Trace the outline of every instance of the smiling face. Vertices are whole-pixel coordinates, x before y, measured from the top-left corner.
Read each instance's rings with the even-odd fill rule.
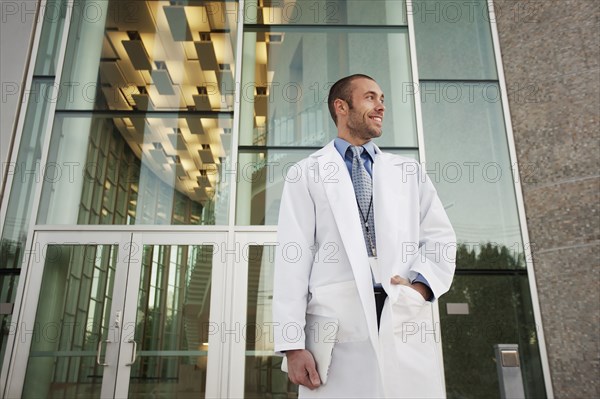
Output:
[[[372,80],[364,78],[359,78],[352,81],[352,89],[351,96],[347,101],[340,99],[336,100],[336,112],[338,120],[338,135],[355,145],[361,145],[369,141],[373,138],[380,137],[382,133],[382,126],[385,109],[383,92],[376,82]]]

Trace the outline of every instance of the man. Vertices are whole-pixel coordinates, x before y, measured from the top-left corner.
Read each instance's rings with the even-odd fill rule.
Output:
[[[381,135],[385,108],[382,90],[373,79],[365,75],[352,75],[335,83],[330,90],[328,101],[330,112],[338,131],[338,137],[323,148],[300,162],[286,181],[282,196],[278,230],[279,248],[275,262],[273,309],[275,332],[275,351],[286,354],[290,381],[299,385],[300,397],[431,398],[444,397],[443,367],[438,349],[439,327],[433,325],[432,302],[449,289],[454,274],[455,235],[433,185],[416,161],[396,155],[383,153],[370,141]],[[338,319],[339,325],[326,385],[321,383],[313,356],[305,347],[304,327],[307,313]]]

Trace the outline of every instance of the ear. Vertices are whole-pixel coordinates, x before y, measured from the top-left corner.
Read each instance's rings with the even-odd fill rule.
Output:
[[[349,107],[346,101],[338,98],[334,102],[334,107],[336,111],[336,114],[346,115]]]

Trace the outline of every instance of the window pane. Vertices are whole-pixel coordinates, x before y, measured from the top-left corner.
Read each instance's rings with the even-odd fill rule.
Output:
[[[36,184],[41,180],[44,173],[40,165],[42,148],[47,132],[48,111],[51,104],[49,99],[55,98],[54,83],[52,79],[34,78],[32,82],[30,91],[23,99],[27,106],[23,107],[26,114],[21,139],[19,144],[16,164],[7,164],[2,166],[7,168],[7,175],[12,175],[12,184],[10,194],[7,193],[8,201],[5,220],[0,220],[3,225],[0,243],[0,303],[14,304],[17,291],[19,276],[15,269],[20,269],[23,261]],[[5,353],[5,347],[9,334],[14,333],[15,323],[11,323],[12,314],[2,314],[0,318],[1,353]],[[3,357],[0,361],[1,367]]]
[[[526,398],[546,398],[538,345],[537,328],[534,319],[527,276],[486,275],[478,276],[457,275],[449,292],[440,298],[440,314],[445,368],[446,386],[448,398],[491,398],[498,397],[500,392],[494,355],[494,344],[518,344]],[[453,311],[452,307],[462,308],[462,312]]]
[[[382,148],[382,151],[386,152],[391,153],[405,157],[410,158],[414,160],[419,161],[419,156],[418,149],[411,150],[401,149],[392,149]]]
[[[112,1],[93,1],[82,2],[78,5],[98,17],[92,18],[80,13],[74,16],[71,25],[65,58],[68,62],[64,66],[57,106],[58,110],[94,110],[149,111],[156,110],[189,111],[232,110],[235,75],[235,38],[237,28],[235,22],[237,2],[192,2],[188,5],[178,5],[173,2],[145,1]]]
[[[0,268],[21,268],[22,257],[28,230],[36,183],[40,181],[45,172],[40,165],[42,148],[47,132],[48,110],[51,104],[48,100],[55,96],[53,79],[34,79],[31,86],[30,95],[23,101],[27,101],[27,110],[17,157],[16,165],[9,165],[8,174],[12,174],[12,183],[5,220],[0,222],[4,224],[1,242],[1,256],[2,264]]]
[[[266,150],[248,151],[240,150],[238,164],[239,169],[237,193],[237,201],[236,224],[241,225],[277,225],[280,201],[284,183],[289,170],[299,161],[317,150],[313,149],[299,150],[290,149],[286,150]]]
[[[375,2],[371,0],[325,0],[267,1],[250,0],[245,2],[244,11],[245,24],[292,24],[315,25],[325,24],[332,25],[406,25],[405,0],[379,0]]]
[[[458,1],[448,0],[413,0],[413,15],[415,27],[415,36],[420,79],[497,79],[491,32],[487,4],[487,0]]]
[[[111,339],[110,314],[118,252],[117,246],[92,245],[48,245],[46,249],[46,256],[40,293],[24,385],[23,397],[58,398],[99,398],[105,368],[97,364],[96,353],[99,342]]]
[[[373,29],[331,28],[308,32],[295,27],[290,27],[283,30],[274,31],[258,30],[244,34],[244,52],[241,114],[240,145],[283,146],[322,146],[335,137],[337,131],[328,111],[327,96],[331,85],[340,78],[355,73],[368,74],[378,82],[386,96],[386,112],[383,136],[375,142],[381,146],[403,146],[416,147],[416,136],[413,87],[410,66],[407,31],[403,28],[391,30]]]
[[[244,393],[246,398],[270,397],[275,398],[297,398],[298,387],[288,380],[288,375],[281,370],[282,357],[274,355],[273,337],[272,308],[274,259],[275,247],[271,246],[255,246],[249,246],[248,261],[248,289],[246,327],[246,345],[245,386]]]
[[[83,11],[79,8],[80,2],[75,2],[72,6],[67,6],[66,0],[48,0],[45,4],[40,6],[38,21],[43,21],[43,25],[39,44],[34,73],[36,75],[52,76],[56,74],[56,66],[59,53],[59,49],[64,29],[65,16],[70,13],[80,13]]]
[[[185,224],[200,225],[227,224],[229,181],[221,178],[223,169],[231,169],[229,162],[232,117],[226,114],[191,114],[185,117],[169,114],[160,117],[149,114],[145,117],[139,114],[113,113],[112,116],[57,116],[54,126],[49,159],[53,174],[45,179],[38,221],[42,224]]]
[[[201,398],[205,396],[207,381],[207,361],[210,312],[211,308],[210,297],[212,277],[212,259],[214,251],[212,245],[192,246],[172,246],[144,245],[139,290],[137,297],[138,308],[134,334],[129,330],[137,343],[137,359],[131,367],[128,398],[165,397],[163,398]]]
[[[275,149],[258,149],[254,150],[240,149],[238,161],[239,168],[237,192],[236,225],[277,225],[281,195],[288,171],[293,173],[296,163],[319,149],[290,149],[285,150]],[[382,149],[386,152],[393,153],[418,160],[418,150]],[[334,169],[329,177],[333,177]],[[289,179],[294,178],[292,174]],[[324,176],[325,180],[329,176]]]
[[[15,300],[19,279],[19,275],[2,275],[0,278],[0,303],[7,304],[13,304]],[[9,335],[14,334],[16,326],[16,322],[12,322],[12,314],[0,314],[0,351],[2,354],[6,353],[6,347]],[[21,254],[16,254],[8,248],[6,248],[3,242],[0,251],[0,260],[11,262]],[[14,306],[11,310],[14,312]]]
[[[426,159],[426,170],[437,189],[456,232],[458,241],[477,251],[484,249],[487,242],[500,250],[523,254],[523,247],[517,210],[512,171],[502,111],[498,84],[438,82],[434,83],[421,83]],[[520,258],[519,267],[525,267],[524,259]]]

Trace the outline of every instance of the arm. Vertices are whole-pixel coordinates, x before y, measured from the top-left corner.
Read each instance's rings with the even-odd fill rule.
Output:
[[[455,234],[443,206],[431,181],[419,165],[419,197],[420,205],[419,252],[410,267],[410,278],[413,283],[413,287],[423,294],[429,295],[427,288],[431,291],[432,298],[438,298],[449,289],[454,275],[456,251],[456,239]]]
[[[420,273],[411,284],[411,287],[419,292],[423,296],[426,301],[433,301],[435,298],[429,284],[423,276]]]
[[[419,274],[415,280],[411,283],[409,280],[405,279],[398,275],[393,276],[390,282],[394,285],[405,285],[410,287],[414,289],[421,294],[426,301],[433,301],[435,298],[429,285],[424,278]]]
[[[315,238],[315,207],[308,188],[306,161],[298,164],[303,174],[297,180],[297,169],[293,171],[295,176],[286,178],[281,200],[278,227],[278,246],[275,259],[273,300],[273,316],[275,339],[275,352],[285,352],[288,361],[289,379],[294,383],[303,385],[313,389],[319,386],[320,382],[312,354],[305,349],[305,337],[304,332],[310,271],[312,267]]]

